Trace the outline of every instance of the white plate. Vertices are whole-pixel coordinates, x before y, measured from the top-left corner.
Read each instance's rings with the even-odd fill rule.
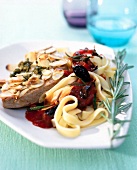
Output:
[[[60,135],[54,128],[48,129],[43,129],[35,126],[25,118],[25,113],[26,109],[5,109],[2,107],[2,103],[0,100],[0,120],[16,131],[20,134],[36,144],[44,147],[55,148],[75,148],[73,149],[79,148],[88,149],[88,148],[92,149],[99,148],[110,148],[110,141],[108,131],[108,124],[107,122],[95,127],[88,128],[81,131],[81,135],[79,137],[72,139],[66,138]],[[87,47],[91,49],[95,47],[99,54],[103,54],[110,58],[114,57],[113,50],[107,47],[100,45],[87,42],[74,42],[68,41],[70,42],[46,41],[35,41],[31,42],[24,42],[11,45],[4,47],[0,49],[0,79],[4,78],[8,78],[9,74],[4,67],[9,63],[14,64],[24,59],[24,55],[28,52],[43,48],[48,45],[52,45],[56,47],[69,47],[73,51],[75,51]],[[127,134],[129,126],[129,123],[126,123],[121,130],[121,135]],[[130,95],[126,98],[128,102],[132,102],[132,88],[130,85],[127,92]],[[119,139],[114,141],[113,147],[117,147],[123,143],[124,139]],[[126,119],[131,119],[132,111],[132,107],[128,110]],[[128,72],[126,75],[126,81],[131,81]]]

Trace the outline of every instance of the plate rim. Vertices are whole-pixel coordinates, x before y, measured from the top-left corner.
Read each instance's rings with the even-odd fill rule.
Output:
[[[105,149],[110,148],[110,146],[102,147],[103,146],[97,147],[93,147],[87,146],[89,147],[83,146],[84,147],[76,146],[69,146],[67,147],[63,145],[63,146],[58,145],[52,146],[54,145],[44,145],[40,143],[35,141],[27,134],[23,132],[20,133],[20,130],[10,122],[10,124],[3,116],[2,118],[0,113],[0,120],[15,131],[19,134],[21,135],[30,141],[40,146],[50,148],[58,148],[75,149]],[[114,52],[115,51],[111,48],[94,42],[82,41],[81,42],[77,41],[66,41],[50,40],[32,40],[30,41],[22,41],[10,44],[0,47],[0,51],[9,47],[14,46],[21,44],[25,44],[38,43],[47,43],[52,42],[61,44],[63,43],[67,44],[72,43],[72,44],[74,43],[79,44],[84,43],[94,45],[100,46],[100,47],[109,49]],[[130,118],[132,118],[133,102],[133,97],[132,84],[130,76],[128,70],[127,73],[127,78],[130,82],[130,89],[129,87],[130,93],[130,100],[132,101],[132,105],[130,109]],[[119,140],[114,142],[113,147],[115,148],[119,146],[123,143],[125,139],[121,139]],[[126,133],[127,133],[129,129],[130,123],[126,123],[123,127],[126,127]]]

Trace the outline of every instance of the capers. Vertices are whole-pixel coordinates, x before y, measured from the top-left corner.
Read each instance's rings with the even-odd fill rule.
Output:
[[[38,66],[37,65],[33,71],[35,74],[39,74],[42,75],[42,71],[44,68],[45,67]]]
[[[22,60],[18,65],[18,67],[19,67],[21,71],[25,72],[29,72],[30,68],[31,68],[32,62],[28,61],[30,60],[28,58],[27,60],[23,62]]]
[[[17,73],[18,74],[22,72],[21,71],[19,68],[16,68],[13,73],[10,74],[10,77],[15,77]]]
[[[28,75],[23,76],[25,81],[27,81],[31,76],[31,74],[26,74]]]

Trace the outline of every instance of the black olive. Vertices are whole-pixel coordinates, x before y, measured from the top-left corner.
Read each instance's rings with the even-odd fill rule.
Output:
[[[78,65],[74,67],[73,66],[73,70],[76,76],[80,78],[85,82],[89,82],[91,79],[87,69],[83,66],[80,66]]]
[[[48,115],[53,116],[56,110],[58,105],[55,105],[57,106],[53,106],[52,108],[46,110],[45,113]]]
[[[91,86],[90,85],[86,85],[81,89],[80,93],[80,97],[84,99],[86,99],[88,96],[88,90],[89,90]]]

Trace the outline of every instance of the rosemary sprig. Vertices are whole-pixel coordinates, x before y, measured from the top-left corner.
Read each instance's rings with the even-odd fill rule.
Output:
[[[117,118],[117,115],[124,113],[131,107],[132,103],[125,103],[125,98],[129,95],[125,94],[126,92],[126,86],[130,84],[130,82],[126,82],[124,81],[124,77],[123,75],[126,70],[133,68],[133,66],[128,66],[128,64],[124,64],[123,61],[126,55],[126,51],[125,49],[121,51],[119,51],[116,55],[115,60],[113,60],[117,68],[113,80],[111,77],[110,79],[110,83],[112,95],[112,101],[110,102],[109,103],[108,98],[106,101],[102,101],[102,102],[110,114],[109,122],[113,123],[112,124],[112,130],[109,129],[110,138],[111,142],[111,146],[113,147],[112,145],[112,141],[115,139],[120,139],[125,137],[129,135],[127,135],[120,136],[119,134],[121,129],[121,128],[126,122],[130,122],[130,120],[125,120],[127,119],[122,120]],[[118,125],[120,126],[117,128],[115,128],[117,124]]]

